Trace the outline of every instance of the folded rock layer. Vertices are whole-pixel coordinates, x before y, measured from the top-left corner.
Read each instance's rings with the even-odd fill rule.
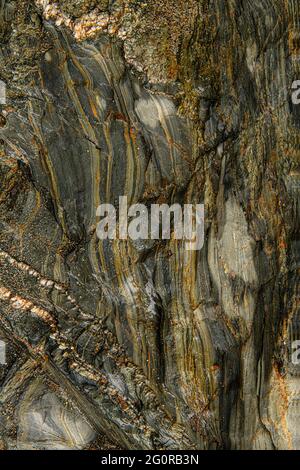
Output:
[[[292,98],[292,83],[300,79],[299,8],[297,0],[209,1],[83,1],[0,1],[0,78],[6,89],[5,101],[0,107],[0,339],[6,360],[0,367],[0,442],[2,449],[300,449],[300,366],[293,359],[293,346],[300,338],[299,286],[299,178],[300,172],[299,109]],[[205,204],[205,237],[203,249],[189,252],[180,240],[98,240],[96,209],[102,202],[118,206],[119,197],[126,195],[130,204]]]

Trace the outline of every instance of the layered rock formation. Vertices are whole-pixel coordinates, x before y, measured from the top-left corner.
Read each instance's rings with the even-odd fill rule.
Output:
[[[299,109],[292,99],[292,83],[300,78],[299,7],[297,0],[240,0],[90,1],[2,0],[0,9],[1,41],[0,79],[6,84],[6,103],[0,107],[0,338],[6,349],[6,364],[0,365],[0,435],[2,449],[104,448],[147,449],[292,449],[300,448],[300,367],[292,361],[293,341],[300,340],[299,285]],[[115,203],[125,194],[129,203],[205,203],[205,244],[201,251],[186,251],[183,241],[98,240],[96,210],[100,203]]]

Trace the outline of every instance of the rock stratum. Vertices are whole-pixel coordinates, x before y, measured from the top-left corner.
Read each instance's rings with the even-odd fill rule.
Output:
[[[0,447],[7,449],[300,449],[300,367],[291,360],[293,341],[300,340],[299,280],[300,242],[299,232],[300,106],[292,103],[292,83],[300,78],[300,12],[298,0],[152,0],[141,2],[136,0],[0,1],[0,78],[6,86],[6,102],[0,105],[0,338],[6,349],[6,364],[0,365]],[[125,194],[129,203],[205,203],[205,243],[201,251],[187,251],[178,240],[141,241],[120,240],[100,241],[96,233],[96,209],[102,202],[115,204]]]

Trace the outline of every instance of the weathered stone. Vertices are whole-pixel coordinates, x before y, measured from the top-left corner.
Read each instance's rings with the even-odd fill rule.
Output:
[[[292,81],[299,80],[299,10],[297,0],[210,1],[72,1],[26,0],[0,1],[0,78],[7,86],[6,104],[0,105],[0,339],[7,344],[7,363],[0,366],[0,445],[4,448],[76,448],[181,449],[299,449],[300,366],[292,362],[292,342],[299,340],[299,172],[300,166],[299,109],[291,100]],[[99,241],[96,232],[96,210],[101,202],[116,204],[120,195],[126,195],[129,203],[205,203],[205,242],[202,251],[188,251],[177,240],[136,243],[123,240]]]

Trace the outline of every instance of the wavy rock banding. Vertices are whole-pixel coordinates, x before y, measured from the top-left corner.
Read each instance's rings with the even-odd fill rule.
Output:
[[[299,449],[300,368],[291,361],[292,342],[299,340],[299,177],[300,173],[299,108],[291,99],[292,83],[299,78],[299,8],[296,0],[175,2],[93,1],[21,1],[0,3],[1,78],[7,85],[6,103],[0,106],[0,340],[6,344],[6,364],[0,365],[0,446],[5,449],[101,448],[154,449]],[[96,210],[100,203],[118,204],[119,196],[127,195],[128,203],[205,204],[205,241],[202,251],[187,251],[179,240],[146,240],[136,243],[129,240],[98,240]]]

